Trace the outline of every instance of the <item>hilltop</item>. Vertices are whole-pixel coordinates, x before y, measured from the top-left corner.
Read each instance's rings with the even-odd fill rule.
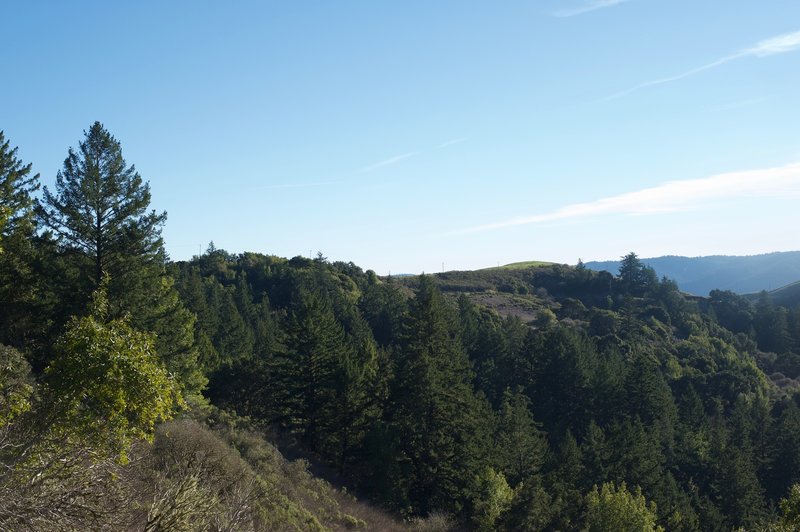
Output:
[[[641,259],[644,264],[653,268],[659,277],[665,276],[675,281],[682,291],[697,295],[707,295],[712,289],[729,290],[740,294],[755,293],[765,290],[769,291],[800,280],[800,251],[789,251],[747,256],[726,256],[722,255],[698,257],[668,256]],[[597,271],[607,271],[616,274],[619,267],[619,261],[593,261],[584,263],[587,268]]]
[[[773,304],[790,308],[800,306],[800,281],[799,281],[768,292],[771,300]],[[747,294],[744,296],[752,301],[756,301],[762,293],[758,292],[756,293]]]

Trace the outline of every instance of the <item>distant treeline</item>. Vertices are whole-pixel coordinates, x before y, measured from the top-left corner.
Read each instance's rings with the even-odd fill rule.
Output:
[[[747,256],[714,256],[694,257],[666,256],[642,259],[643,263],[653,268],[659,276],[665,276],[676,281],[681,290],[692,294],[706,296],[713,289],[729,290],[739,294],[749,294],[775,290],[800,280],[800,251],[789,251]],[[586,267],[598,271],[605,270],[616,274],[619,265],[619,261],[586,262]]]

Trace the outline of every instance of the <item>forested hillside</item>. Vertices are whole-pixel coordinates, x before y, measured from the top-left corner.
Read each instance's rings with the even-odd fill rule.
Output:
[[[667,256],[642,259],[643,263],[653,268],[659,276],[665,276],[676,281],[681,290],[692,294],[705,296],[713,289],[729,290],[740,294],[755,293],[765,290],[773,290],[797,281],[800,277],[800,251],[789,251],[747,256],[711,256],[695,257]],[[616,273],[619,266],[619,261],[586,262],[586,267],[599,271],[605,270]]]
[[[795,282],[768,292],[768,297],[774,304],[789,308],[800,306],[800,281]],[[746,297],[752,301],[756,301],[763,296],[759,293],[747,294]]]
[[[450,273],[395,279],[323,257],[290,259],[256,253],[232,254],[213,246],[189,261],[171,262],[160,235],[167,214],[151,211],[149,186],[122,157],[120,143],[96,122],[65,161],[54,188],[37,192],[38,178],[0,135],[0,298],[0,529],[7,530],[395,530],[796,530],[800,523],[800,309],[777,306],[766,292],[754,303],[729,291],[712,291],[709,298],[689,298],[630,253],[622,260],[619,275],[560,265]]]

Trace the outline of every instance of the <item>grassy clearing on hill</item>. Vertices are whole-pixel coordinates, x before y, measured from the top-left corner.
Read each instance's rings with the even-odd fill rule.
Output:
[[[525,261],[521,262],[517,262],[504,265],[499,267],[485,268],[486,269],[516,270],[533,268],[537,268],[552,265],[556,263],[541,261]]]

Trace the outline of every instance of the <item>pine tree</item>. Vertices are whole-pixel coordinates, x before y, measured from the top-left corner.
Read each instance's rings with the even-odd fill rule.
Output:
[[[287,352],[275,360],[274,365],[277,407],[279,411],[279,421],[301,437],[311,450],[324,452],[330,450],[330,441],[336,416],[336,382],[339,359],[347,348],[344,331],[336,319],[327,298],[318,293],[304,291],[290,319]]]
[[[553,529],[558,530],[570,530],[575,529],[575,523],[581,509],[581,502],[582,496],[580,488],[581,482],[585,476],[585,471],[582,461],[581,449],[571,431],[567,430],[556,452],[553,456],[553,464],[549,473],[549,484],[552,488],[552,494],[554,510],[557,514]]]
[[[587,532],[605,532],[609,531],[626,532],[663,532],[663,528],[657,525],[656,516],[656,504],[648,503],[638,487],[632,494],[627,488],[624,481],[618,487],[613,483],[606,483],[598,490],[596,485],[586,498],[587,509],[586,522],[584,529]]]
[[[186,308],[196,316],[194,333],[198,352],[198,363],[205,373],[209,373],[219,367],[220,359],[219,354],[213,344],[212,337],[218,329],[219,316],[216,308],[211,305],[209,293],[214,291],[219,283],[212,277],[203,278],[199,270],[195,265],[190,267],[181,268],[176,278],[176,287]]]
[[[366,323],[358,317],[353,324],[353,334],[347,337],[347,344],[336,361],[335,396],[336,408],[333,423],[331,453],[335,463],[340,472],[344,472],[352,463],[358,464],[358,460],[363,454],[363,443],[372,420],[378,416],[379,408],[377,397],[378,348]]]
[[[750,455],[733,445],[713,449],[715,465],[715,477],[712,488],[719,502],[719,506],[725,515],[731,527],[753,527],[764,515],[764,508],[763,489],[758,480]]]
[[[33,204],[32,194],[39,188],[38,180],[39,174],[31,175],[32,164],[25,165],[17,157],[17,148],[10,148],[10,141],[5,139],[4,132],[0,130],[0,251],[2,251],[2,242],[11,235],[30,228],[32,224]]]
[[[390,276],[386,282],[381,282],[374,273],[370,271],[367,278],[367,283],[359,303],[359,307],[364,318],[369,324],[373,332],[374,337],[379,346],[384,347],[397,344],[400,339],[404,316],[407,309],[405,299]]]
[[[98,287],[104,275],[108,274],[120,284],[130,269],[130,258],[136,258],[145,262],[153,262],[163,258],[161,228],[166,219],[166,213],[147,212],[151,198],[149,184],[144,182],[133,166],[128,166],[122,155],[121,145],[99,122],[95,122],[88,131],[77,152],[71,148],[62,168],[56,176],[55,193],[44,187],[43,201],[39,205],[39,213],[45,227],[55,233],[61,245],[81,255],[86,259],[87,275],[93,283],[92,289]]]
[[[99,122],[95,122],[86,134],[77,151],[70,149],[63,168],[57,175],[54,192],[44,187],[43,198],[36,207],[43,227],[53,233],[60,248],[63,267],[58,279],[53,280],[61,299],[60,319],[67,315],[83,313],[91,293],[98,287],[105,276],[110,276],[108,291],[111,315],[115,317],[130,315],[132,325],[139,329],[157,334],[156,349],[170,371],[178,375],[187,393],[195,392],[204,386],[205,380],[197,366],[197,353],[194,343],[194,317],[181,303],[173,286],[174,281],[167,271],[161,231],[167,214],[148,210],[151,198],[149,184],[144,182],[133,166],[128,166],[122,155],[121,145]]]
[[[663,479],[665,459],[660,442],[663,438],[655,426],[645,426],[638,417],[612,426],[609,431],[611,444],[613,449],[612,460],[613,467],[609,474],[609,478],[624,479],[632,485],[639,485],[649,496]]]
[[[627,294],[640,296],[657,285],[658,281],[657,277],[653,269],[643,264],[635,253],[632,252],[622,258],[619,269],[619,280],[623,289]]]
[[[235,361],[252,358],[254,343],[252,328],[248,326],[235,301],[232,287],[225,288],[217,284],[216,301],[218,305],[217,314],[220,318],[212,340],[220,358],[220,363],[231,363]]]
[[[480,308],[463,294],[458,298],[458,306],[462,346],[471,362],[475,372],[475,387],[485,393],[493,406],[499,407],[507,384],[502,381],[498,366],[505,357],[508,350],[508,343],[503,330],[503,323],[498,314]]]
[[[553,499],[537,477],[532,477],[524,482],[515,489],[515,494],[510,508],[503,517],[498,530],[506,530],[510,532],[523,530],[533,532],[556,529],[550,525],[556,511]]]
[[[608,478],[609,461],[611,457],[611,450],[604,433],[603,429],[592,420],[589,426],[585,437],[581,445],[587,483],[596,484],[603,484]]]
[[[35,250],[32,244],[34,228],[33,206],[34,202],[32,195],[39,187],[39,174],[31,175],[31,164],[24,164],[17,156],[17,148],[12,148],[0,130],[0,302],[0,343],[30,347],[36,332],[42,328],[43,314],[40,308],[45,299],[40,293],[34,277]]]
[[[580,431],[588,422],[588,415],[591,405],[590,381],[597,358],[593,344],[582,334],[568,328],[559,326],[543,333],[540,344],[533,346],[532,378],[526,384],[529,390],[529,395],[541,413],[545,428],[551,433],[563,433],[568,427]]]
[[[771,435],[775,446],[775,455],[771,465],[767,483],[768,495],[774,500],[786,494],[791,486],[800,482],[800,410],[794,401],[789,401],[781,413],[775,425]]]
[[[253,329],[254,339],[254,344],[253,348],[254,356],[263,361],[268,361],[281,347],[281,333],[270,303],[269,297],[264,293],[255,308]]]
[[[762,291],[755,306],[756,316],[755,314],[754,325],[759,349],[779,353],[784,353],[791,345],[791,340],[788,329],[787,313],[785,308],[774,306],[769,295],[766,291]]]
[[[513,391],[507,390],[504,396],[502,407],[498,417],[498,425],[495,437],[495,446],[492,454],[498,470],[504,474],[512,487],[516,487],[521,482],[528,482],[531,477],[538,474],[547,457],[548,445],[530,411],[528,398],[519,390]]]
[[[422,275],[406,326],[404,346],[398,358],[386,415],[397,445],[394,485],[398,487],[397,504],[410,507],[417,513],[426,514],[435,509],[460,510],[475,494],[474,472],[483,470],[488,439],[486,419],[490,414],[488,407],[476,398],[470,384],[472,378],[467,359],[460,347],[460,342],[452,330],[452,321],[441,295],[428,277]]]

